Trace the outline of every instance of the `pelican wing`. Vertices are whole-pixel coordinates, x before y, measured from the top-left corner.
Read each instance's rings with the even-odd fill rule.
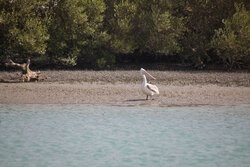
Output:
[[[157,94],[159,94],[159,91],[157,86],[151,84],[147,84],[147,88]]]

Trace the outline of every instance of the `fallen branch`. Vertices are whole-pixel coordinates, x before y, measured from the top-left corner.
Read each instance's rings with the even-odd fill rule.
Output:
[[[8,66],[20,69],[22,71],[22,75],[21,80],[23,82],[38,81],[41,80],[40,76],[40,72],[35,72],[31,71],[29,67],[30,63],[30,58],[29,60],[28,58],[27,63],[20,64],[16,63],[11,60],[10,60],[4,64],[6,65],[4,66]]]

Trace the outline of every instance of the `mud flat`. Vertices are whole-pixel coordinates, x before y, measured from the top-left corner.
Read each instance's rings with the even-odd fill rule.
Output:
[[[168,71],[148,71],[158,80],[150,80],[151,84],[156,84],[159,88],[160,92],[160,96],[155,96],[153,100],[145,100],[145,95],[141,93],[140,86],[142,79],[138,71],[41,71],[42,75],[48,78],[41,82],[23,83],[0,83],[0,104],[77,104],[100,105],[138,106],[199,106],[203,105],[216,106],[225,106],[246,105],[250,106],[250,73],[238,73],[216,72],[200,72]],[[15,80],[21,75],[16,72],[0,72],[0,80]]]

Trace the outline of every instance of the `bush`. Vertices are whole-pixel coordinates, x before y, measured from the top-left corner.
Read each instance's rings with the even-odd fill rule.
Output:
[[[236,11],[234,15],[230,18],[223,20],[224,28],[217,29],[215,35],[211,43],[212,47],[216,50],[216,52],[219,57],[225,64],[229,69],[236,68],[240,68],[243,66],[249,66],[250,47],[250,12],[246,10],[246,9],[243,4],[235,4]]]
[[[3,59],[7,57],[18,58],[24,58],[29,57],[35,55],[44,55],[46,51],[47,46],[46,42],[49,38],[48,30],[46,26],[47,19],[46,14],[44,7],[45,2],[41,2],[38,0],[26,0],[8,1],[0,0],[0,49],[0,53]]]

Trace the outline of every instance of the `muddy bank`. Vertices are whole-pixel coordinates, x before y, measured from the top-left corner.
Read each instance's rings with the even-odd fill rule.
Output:
[[[42,74],[48,78],[42,82],[32,83],[0,83],[0,104],[77,104],[110,105],[133,106],[179,106],[216,105],[226,105],[230,106],[235,105],[250,105],[250,73],[226,73],[192,72],[156,71],[148,71],[158,79],[149,82],[157,85],[160,91],[160,95],[154,97],[154,100],[145,101],[145,97],[140,91],[141,77],[138,71],[41,71]],[[18,73],[12,72],[0,72],[0,79],[9,79],[13,80],[18,78]]]

